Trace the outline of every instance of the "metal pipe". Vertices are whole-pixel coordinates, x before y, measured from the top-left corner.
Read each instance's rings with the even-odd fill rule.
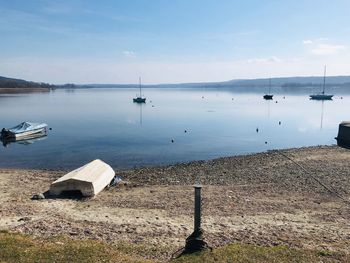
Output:
[[[201,190],[202,186],[198,184],[196,184],[195,186],[194,184],[195,192],[195,199],[194,216],[194,231],[199,230],[201,227]]]

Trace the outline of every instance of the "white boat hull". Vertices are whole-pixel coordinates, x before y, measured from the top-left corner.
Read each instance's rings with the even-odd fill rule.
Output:
[[[1,137],[5,139],[16,139],[16,140],[28,137],[34,136],[38,134],[46,134],[47,124],[43,123],[41,124],[37,124],[26,122],[25,122],[13,128],[9,129],[2,129],[1,133]]]

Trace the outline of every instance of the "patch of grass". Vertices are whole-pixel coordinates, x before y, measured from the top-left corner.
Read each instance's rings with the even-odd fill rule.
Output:
[[[164,260],[171,257],[172,253],[172,252],[176,250],[176,248],[168,246],[160,245],[154,246],[143,244],[131,244],[127,242],[117,242],[119,243],[115,244],[116,248],[121,252],[128,255],[135,255],[139,256],[143,258],[153,259]]]
[[[29,262],[54,262],[58,263],[75,262],[127,262],[134,263],[141,262],[152,262],[137,256],[128,255],[118,250],[115,246],[94,240],[84,240],[82,241],[69,239],[68,237],[64,237],[45,239],[34,238],[26,235],[9,233],[5,232],[0,232],[0,262]]]
[[[18,263],[25,262],[47,262],[64,263],[69,262],[73,263],[77,262],[121,262],[144,263],[164,260],[172,249],[166,247],[162,248],[143,245],[130,244],[125,242],[115,245],[94,240],[73,240],[68,237],[38,238],[22,234],[0,231],[0,262]],[[232,244],[209,251],[187,255],[171,261],[173,263],[209,263],[213,262],[220,263],[235,262],[250,263],[303,263],[317,263],[321,262],[325,263],[336,262],[350,262],[350,256],[339,252],[292,249],[286,246],[266,247],[262,247],[244,244]],[[154,258],[154,260],[149,260],[146,258]]]
[[[183,256],[177,259],[173,260],[173,263],[207,263],[212,262],[221,263],[231,262],[240,263],[238,262],[247,263],[272,263],[274,262],[279,263],[299,263],[303,262],[307,263],[332,262],[350,262],[350,256],[345,254],[323,251],[321,253],[318,251],[308,250],[292,249],[285,246],[267,247],[260,247],[252,245],[240,244],[233,244],[213,250],[212,252],[208,251]]]

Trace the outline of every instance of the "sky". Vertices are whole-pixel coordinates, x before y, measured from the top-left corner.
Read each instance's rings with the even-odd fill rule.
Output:
[[[12,77],[55,84],[74,83],[80,84],[89,83],[137,83],[140,75],[144,84],[161,83],[208,82],[223,81],[232,79],[322,75],[324,65],[327,65],[327,75],[350,75],[350,0],[344,0],[192,0],[0,0],[0,76]]]

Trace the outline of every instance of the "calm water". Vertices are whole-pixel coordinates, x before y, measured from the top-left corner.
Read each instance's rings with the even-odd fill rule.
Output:
[[[261,94],[236,94],[227,90],[189,89],[145,89],[144,93],[148,100],[146,104],[141,105],[131,102],[136,93],[137,89],[83,89],[74,91],[64,90],[57,90],[48,94],[0,95],[0,127],[12,127],[23,121],[46,122],[52,128],[47,137],[32,142],[12,143],[4,147],[0,146],[0,167],[49,168],[71,169],[94,159],[99,158],[119,169],[124,169],[136,166],[158,165],[258,152],[274,149],[316,145],[334,144],[339,122],[349,119],[349,97],[335,97],[333,101],[310,101],[307,95],[280,95],[276,95],[273,101],[264,101]]]

